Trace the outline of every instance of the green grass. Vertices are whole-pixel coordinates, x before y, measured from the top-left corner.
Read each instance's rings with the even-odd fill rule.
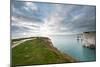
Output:
[[[12,49],[12,65],[22,65],[37,64],[45,64],[58,63],[71,62],[75,62],[75,60],[69,56],[67,55],[62,54],[62,53],[52,46],[52,44],[49,40],[48,42],[48,38],[45,38],[41,37],[39,38],[27,41],[23,43],[22,43],[19,45],[13,48]]]

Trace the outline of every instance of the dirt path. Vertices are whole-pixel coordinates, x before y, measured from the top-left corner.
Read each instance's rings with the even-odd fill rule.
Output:
[[[13,48],[24,42],[30,40],[34,40],[32,39],[26,39],[22,40],[10,47]]]

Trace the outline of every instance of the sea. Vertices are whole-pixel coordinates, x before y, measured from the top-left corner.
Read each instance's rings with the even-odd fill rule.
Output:
[[[50,38],[52,42],[54,47],[55,47],[60,51],[65,54],[67,54],[72,57],[78,61],[82,62],[87,61],[95,61],[96,59],[96,49],[94,49],[83,47],[84,43],[83,45],[83,40],[81,38],[77,38],[77,35],[59,35],[55,36],[50,36]]]

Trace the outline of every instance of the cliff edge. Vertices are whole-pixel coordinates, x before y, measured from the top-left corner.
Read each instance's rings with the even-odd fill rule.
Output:
[[[66,53],[66,55],[60,52],[57,48],[53,47],[53,45],[51,41],[48,37],[33,37],[33,39],[31,40],[26,41],[13,48],[12,49],[12,64],[13,66],[18,65],[25,65],[40,64],[49,64],[60,63],[64,63],[75,62],[75,59],[74,59],[68,55]]]

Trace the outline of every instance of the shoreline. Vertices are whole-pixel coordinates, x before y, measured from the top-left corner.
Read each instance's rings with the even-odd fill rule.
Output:
[[[65,54],[58,50],[56,47],[53,46],[53,43],[51,42],[51,39],[49,39],[48,37],[31,37],[31,38],[36,38],[36,39],[28,41],[27,42],[34,41],[34,40],[39,41],[40,39],[41,43],[45,43],[43,45],[44,46],[43,48],[48,50],[50,53],[52,53],[54,56],[51,57],[54,57],[55,56],[56,57],[56,60],[59,60],[59,61],[55,61],[55,62],[53,61],[53,62],[48,62],[48,61],[47,62],[45,61],[45,63],[39,63],[37,62],[37,63],[31,63],[31,64],[56,64],[56,63],[73,63],[73,62],[76,62],[76,60],[67,54]],[[16,51],[23,51],[23,50],[17,50],[18,47],[18,49],[21,48],[20,46],[24,46],[26,43],[24,42],[24,43],[22,43],[23,45],[20,44],[19,46],[16,46],[15,48],[12,49],[13,52],[15,49]],[[39,50],[42,49],[40,46],[38,48],[35,49],[39,49]],[[15,56],[19,54],[18,52],[17,54],[16,53],[14,54],[14,52],[13,53]],[[46,55],[47,57],[49,57],[50,54],[46,53],[46,54],[48,54],[48,55]],[[39,54],[45,53],[42,51],[42,53],[40,51]],[[15,65],[20,65],[20,64],[17,64],[17,62],[15,63]],[[16,57],[14,57],[12,59],[16,59]],[[48,60],[52,60],[50,58],[48,58]],[[29,39],[29,38],[26,38],[26,39]],[[38,57],[37,59],[39,59]],[[21,63],[23,63],[22,61]],[[15,39],[18,40],[18,39]],[[15,62],[15,61],[12,61]],[[36,54],[38,54],[36,53]],[[59,58],[57,59],[57,58]],[[26,60],[26,61],[28,61]],[[25,38],[24,38],[25,39]],[[20,39],[19,39],[20,40]],[[29,44],[30,45],[30,44]],[[35,45],[35,44],[34,45]],[[27,45],[26,45],[27,46]],[[26,47],[25,47],[26,48]],[[40,48],[40,49],[39,48]],[[33,50],[34,50],[34,49]],[[15,54],[16,54],[16,55]],[[23,55],[24,56],[24,55]],[[45,56],[45,55],[44,55]],[[20,57],[20,56],[19,56]],[[18,58],[18,57],[17,57]],[[41,58],[40,58],[41,59]],[[35,61],[34,61],[35,62]]]

